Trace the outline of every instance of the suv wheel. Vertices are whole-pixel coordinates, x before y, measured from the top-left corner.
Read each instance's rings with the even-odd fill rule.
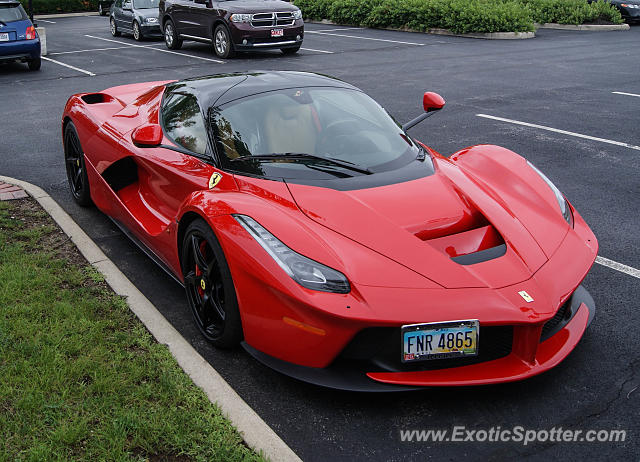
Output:
[[[113,17],[111,17],[110,20],[110,29],[112,36],[117,37],[118,37],[121,35],[117,28],[117,26]]]
[[[224,25],[219,25],[215,28],[214,35],[214,50],[217,56],[221,58],[231,58],[235,55],[233,48],[230,35],[227,29]]]
[[[297,47],[286,48],[282,48],[281,51],[283,54],[288,55],[294,54],[298,52],[300,48],[300,46],[295,46]]]
[[[143,37],[141,32],[139,23],[136,21],[134,21],[133,24],[133,36],[136,41],[141,41]]]
[[[182,44],[182,40],[178,36],[173,23],[171,20],[168,20],[164,26],[164,33],[165,43],[168,49],[176,50],[181,48]]]

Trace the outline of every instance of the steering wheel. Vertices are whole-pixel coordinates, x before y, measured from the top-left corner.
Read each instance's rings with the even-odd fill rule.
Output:
[[[321,136],[316,145],[316,154],[334,154],[337,152],[344,152],[347,147],[353,143],[352,135],[360,130],[360,125],[357,121],[351,120],[337,120],[328,124],[321,133]]]

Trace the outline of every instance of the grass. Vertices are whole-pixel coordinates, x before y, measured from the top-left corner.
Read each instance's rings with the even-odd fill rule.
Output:
[[[117,461],[124,460],[182,461],[199,460],[234,461],[261,460],[260,456],[245,446],[239,434],[179,367],[165,346],[158,344],[132,313],[123,299],[115,295],[104,282],[101,275],[83,259],[67,238],[32,199],[0,203],[0,460],[64,460]]]

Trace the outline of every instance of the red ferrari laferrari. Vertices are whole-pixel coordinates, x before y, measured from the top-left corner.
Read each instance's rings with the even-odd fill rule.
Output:
[[[432,386],[475,385],[520,380],[553,368],[574,349],[594,316],[594,301],[580,284],[594,262],[599,245],[587,224],[548,178],[524,158],[499,146],[482,145],[466,148],[446,158],[408,135],[407,130],[446,104],[438,94],[424,93],[424,114],[401,126],[361,90],[335,78],[303,72],[254,72],[128,85],[71,96],[61,118],[65,161],[71,193],[80,206],[93,203],[185,287],[188,304],[201,334],[217,347],[241,345],[260,362],[287,375],[324,386],[352,390],[389,391]]]

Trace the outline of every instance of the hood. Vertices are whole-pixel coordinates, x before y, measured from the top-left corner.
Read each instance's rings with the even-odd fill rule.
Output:
[[[144,9],[136,9],[136,14],[144,18],[158,18],[159,16],[159,9],[157,8],[148,8]]]
[[[455,165],[445,163],[439,165],[434,175],[403,183],[368,189],[345,191],[288,183],[288,187],[300,210],[312,220],[365,246],[447,288],[489,287],[498,288],[518,283],[529,278],[548,260],[540,246],[507,205],[496,200],[478,184],[462,174]],[[473,264],[464,264],[454,257],[473,254],[491,249],[503,249],[492,257]]]
[[[231,0],[223,3],[223,8],[226,10],[233,13],[250,13],[273,12],[285,12],[298,10],[298,8],[290,3],[280,0]]]

